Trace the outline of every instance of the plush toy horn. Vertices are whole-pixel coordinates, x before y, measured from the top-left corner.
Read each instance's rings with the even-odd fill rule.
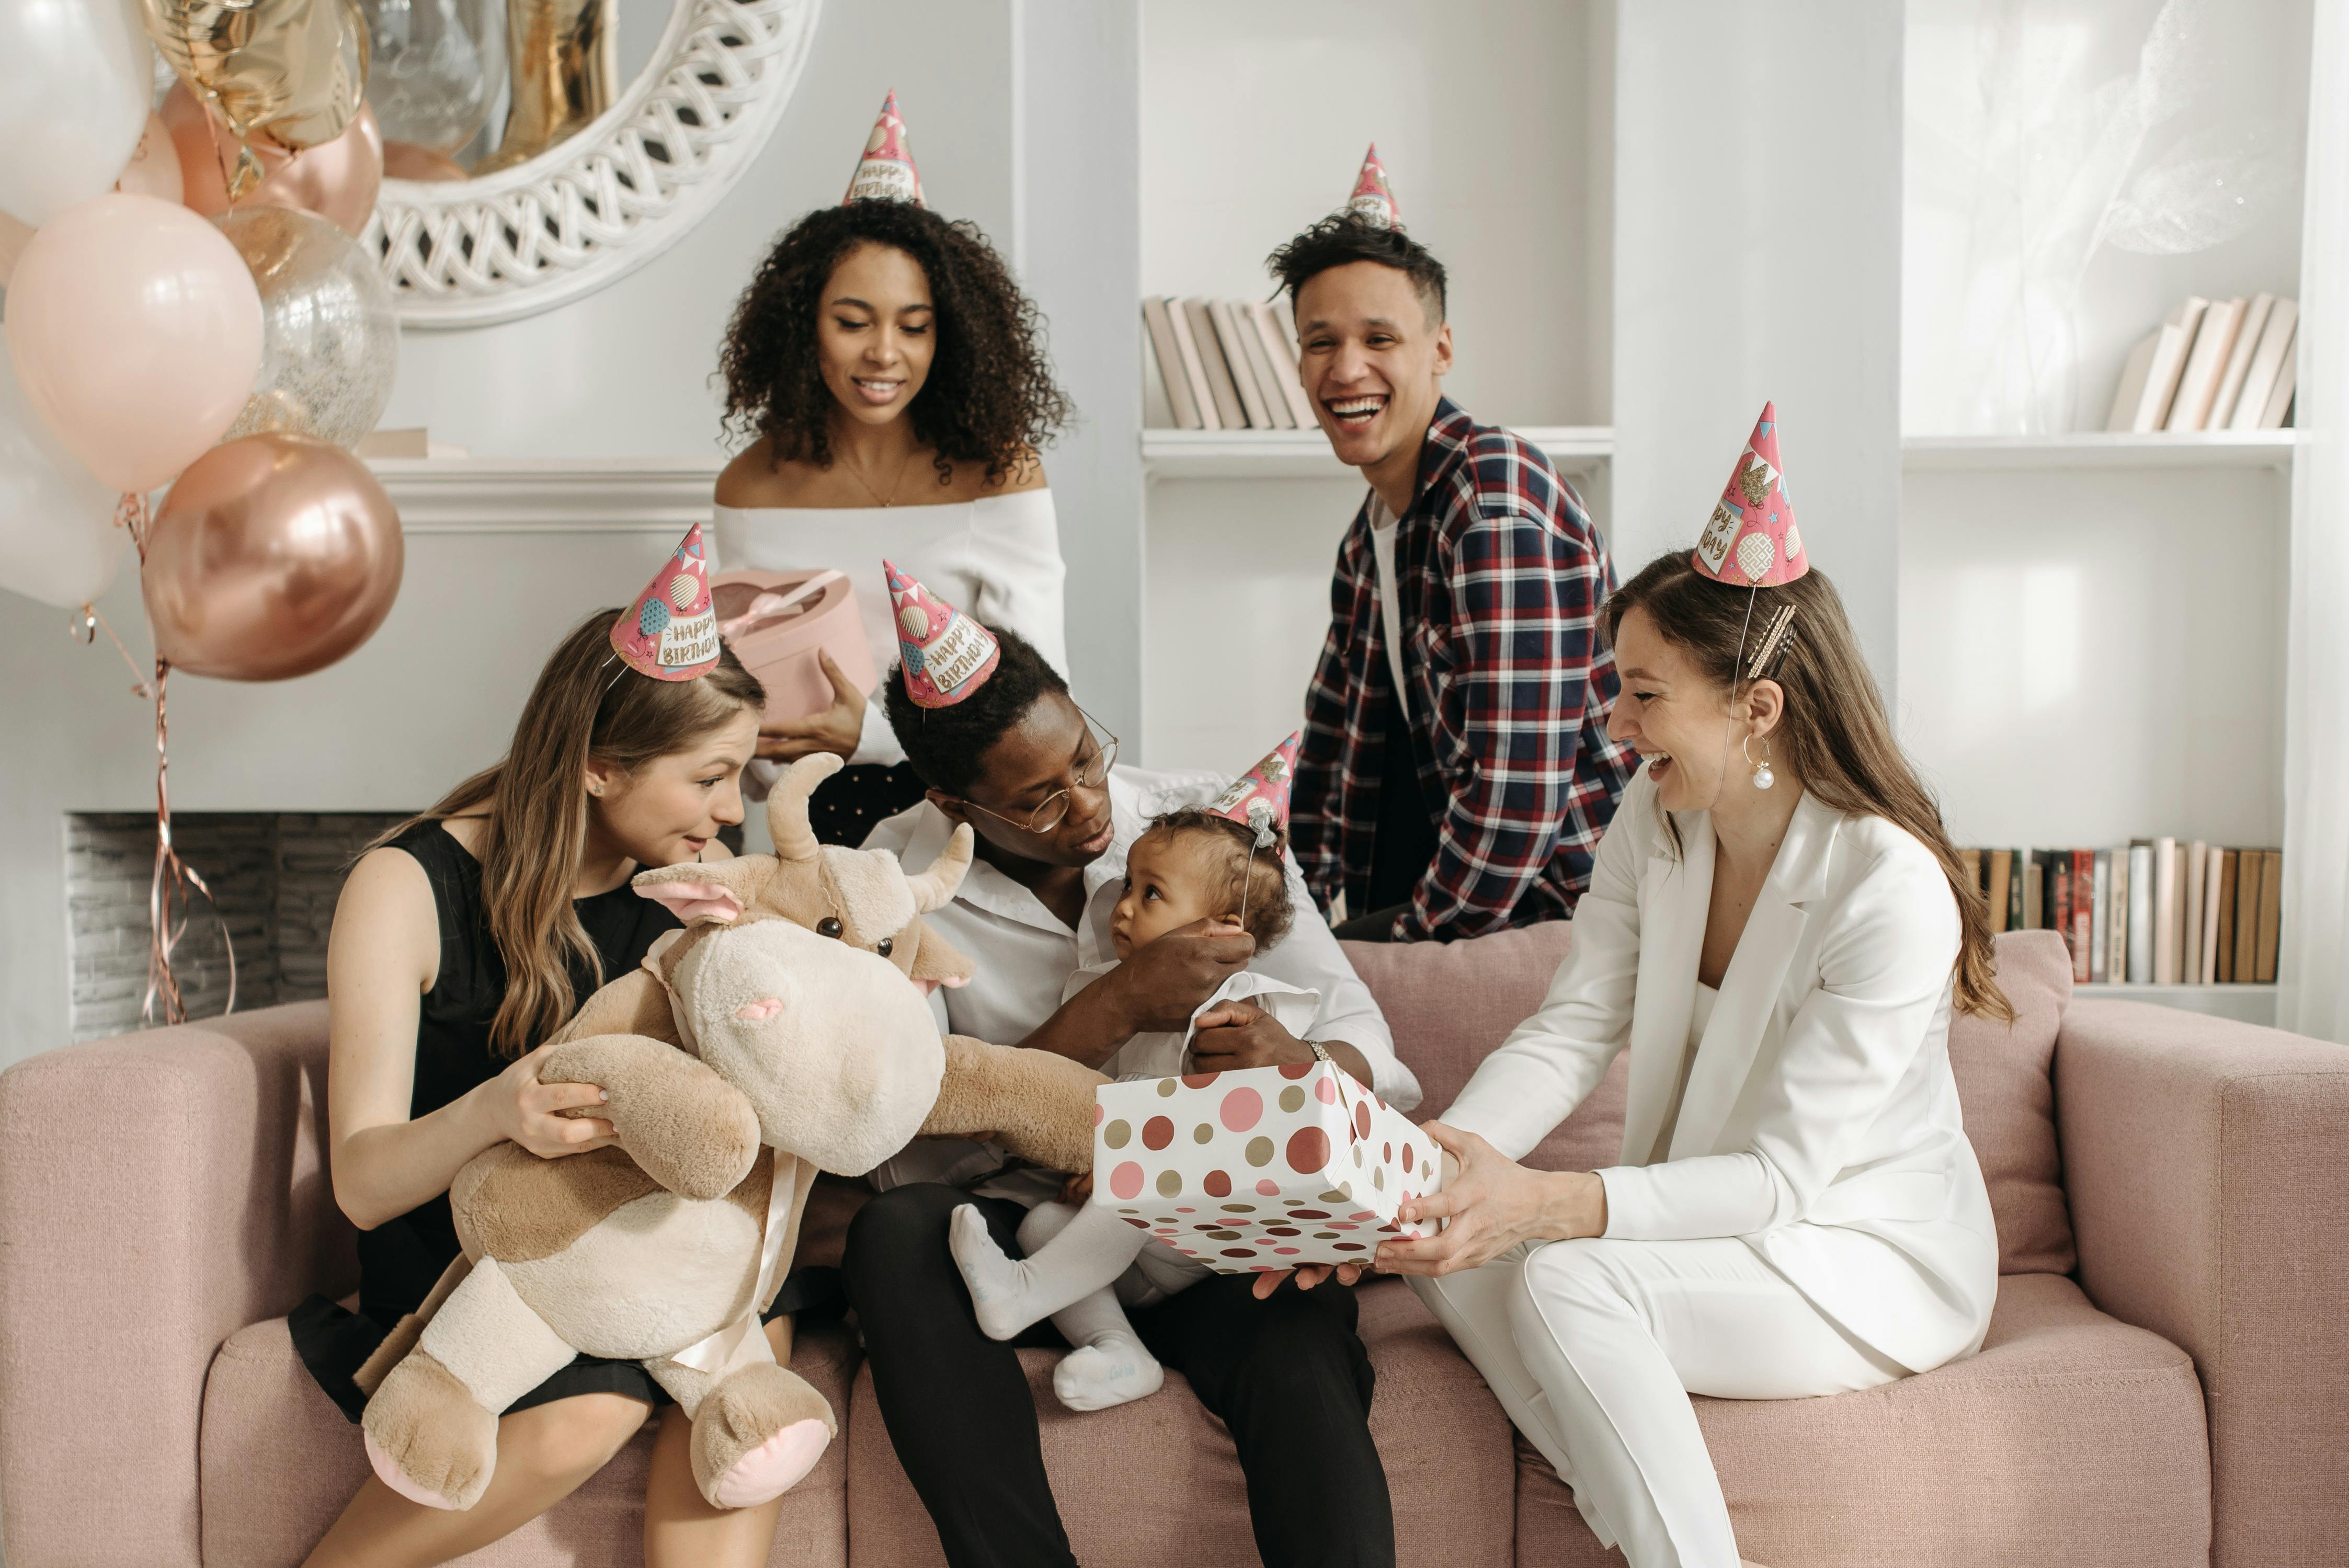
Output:
[[[968,824],[957,828],[947,847],[923,873],[906,878],[917,912],[926,914],[945,906],[959,887],[973,860],[974,838]]]
[[[769,830],[779,860],[786,862],[817,860],[820,847],[812,829],[807,800],[815,789],[844,765],[836,754],[818,751],[793,763],[776,782],[768,802]]]

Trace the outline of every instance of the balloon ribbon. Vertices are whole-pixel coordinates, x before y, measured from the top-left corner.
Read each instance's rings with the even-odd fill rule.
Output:
[[[163,1024],[175,1025],[187,1021],[185,1004],[172,965],[173,953],[186,932],[192,889],[204,897],[220,923],[228,965],[228,994],[223,1014],[234,1012],[237,979],[236,956],[223,912],[203,878],[180,857],[173,843],[168,785],[167,683],[171,665],[158,653],[151,682],[157,755],[157,848],[150,894],[150,942],[148,986],[142,1004],[141,1021],[153,1025],[160,1002]],[[144,567],[150,521],[143,495],[125,493],[118,509],[117,521],[130,532]]]

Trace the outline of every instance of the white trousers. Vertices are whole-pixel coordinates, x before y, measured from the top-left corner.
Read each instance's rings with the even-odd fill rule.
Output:
[[[1439,1278],[1412,1277],[1411,1284],[1490,1385],[1515,1424],[1556,1468],[1601,1543],[1619,1546],[1630,1568],[1737,1568],[1739,1557],[1722,1490],[1687,1395],[1750,1399],[1810,1397],[1878,1387],[1906,1375],[1905,1368],[1849,1336],[1744,1243],[1733,1239],[1647,1242],[1594,1239],[1524,1244],[1475,1270]]]

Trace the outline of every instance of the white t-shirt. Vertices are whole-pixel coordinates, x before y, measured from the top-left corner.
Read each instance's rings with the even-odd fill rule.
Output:
[[[1119,766],[1109,779],[1114,835],[1108,849],[1083,871],[1086,904],[1075,930],[1063,923],[1028,889],[980,860],[974,862],[952,902],[925,917],[946,941],[975,960],[976,975],[967,985],[932,995],[942,1028],[998,1044],[1016,1045],[1059,1010],[1071,974],[1114,957],[1109,923],[1122,889],[1128,851],[1154,817],[1179,807],[1208,803],[1229,781],[1212,773],[1163,774]],[[1389,1026],[1321,917],[1291,859],[1286,870],[1294,916],[1291,931],[1278,946],[1252,962],[1251,971],[1318,995],[1309,1037],[1348,1042],[1361,1053],[1373,1073],[1372,1088],[1387,1104],[1408,1110],[1423,1098],[1416,1078],[1395,1057]],[[992,1146],[944,1139],[920,1140],[874,1172],[873,1181],[883,1189],[919,1180],[964,1184],[995,1171],[1006,1157]],[[944,850],[953,827],[946,816],[926,801],[878,825],[864,843],[897,855],[909,872],[919,873]]]
[[[1411,710],[1404,677],[1402,652],[1403,647],[1394,560],[1399,520],[1375,490],[1370,497],[1372,548],[1378,581],[1378,593],[1384,642],[1394,691],[1406,717]]]
[[[1047,488],[961,502],[882,508],[712,508],[718,570],[839,570],[853,584],[876,673],[884,678],[901,655],[881,569],[885,556],[951,604],[984,623],[1010,627],[1031,643],[1056,670],[1067,675],[1063,597],[1065,569],[1059,551],[1055,506]],[[893,765],[905,760],[877,688],[868,702],[862,738],[851,763]]]

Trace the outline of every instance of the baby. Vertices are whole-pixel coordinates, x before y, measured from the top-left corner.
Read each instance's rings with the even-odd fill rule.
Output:
[[[1076,1176],[1064,1186],[1061,1200],[1031,1209],[1017,1233],[1026,1258],[1007,1258],[975,1205],[957,1210],[950,1229],[950,1249],[969,1289],[979,1326],[992,1338],[1006,1341],[1048,1315],[1074,1348],[1055,1371],[1054,1389],[1065,1406],[1081,1410],[1104,1408],[1144,1397],[1160,1387],[1164,1371],[1134,1334],[1121,1305],[1152,1305],[1212,1273],[1085,1199],[1092,1179]],[[1248,933],[1262,954],[1286,935],[1292,913],[1282,864],[1286,834],[1274,829],[1268,847],[1257,848],[1257,830],[1206,808],[1191,808],[1159,817],[1130,849],[1123,892],[1111,920],[1112,944],[1121,961],[1166,934],[1205,918]],[[1246,996],[1302,1038],[1319,1010],[1318,995],[1244,969],[1232,975],[1193,1015],[1194,1020],[1218,1003]],[[1136,1034],[1102,1063],[1102,1071],[1121,1081],[1170,1078],[1185,1072],[1193,1030]],[[1102,965],[1071,976],[1070,995],[1115,965]]]

